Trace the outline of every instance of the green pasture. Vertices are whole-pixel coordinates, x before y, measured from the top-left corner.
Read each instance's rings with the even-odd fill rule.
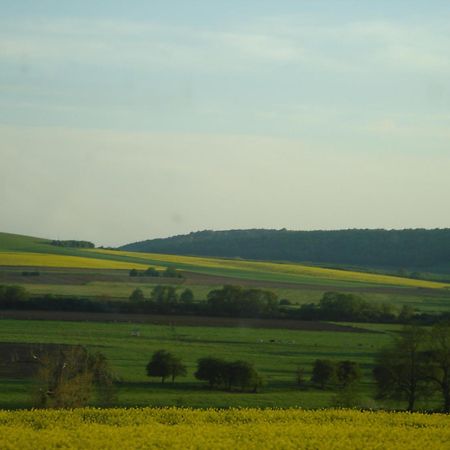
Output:
[[[119,404],[127,406],[137,405],[211,407],[244,406],[267,407],[301,406],[307,408],[329,407],[335,392],[312,389],[300,390],[295,383],[295,369],[300,366],[304,368],[309,379],[312,362],[318,358],[341,360],[346,359],[357,361],[363,369],[364,377],[361,387],[362,406],[373,407],[381,406],[372,400],[373,389],[371,369],[375,353],[388,342],[399,327],[395,326],[378,326],[370,333],[295,331],[291,330],[207,327],[180,327],[111,323],[40,321],[0,320],[0,342],[81,344],[104,353],[110,361],[114,370],[122,379],[119,390]],[[193,375],[198,358],[212,355],[232,360],[240,359],[252,362],[264,377],[266,384],[261,393],[255,394],[230,393],[206,389]],[[188,366],[188,376],[163,386],[157,379],[149,379],[145,373],[145,366],[155,350],[166,349],[180,356]],[[0,379],[0,408],[29,407],[32,381],[24,379]],[[132,335],[136,329],[141,333],[138,337]]]
[[[158,284],[158,279],[154,279],[150,282],[133,282],[133,278],[129,278],[124,281],[91,281],[84,284],[53,284],[39,283],[35,277],[23,277],[20,282],[8,283],[23,286],[29,293],[37,295],[52,294],[56,295],[119,299],[123,300],[128,299],[133,290],[137,288],[142,289],[146,298],[150,298],[152,290]],[[353,293],[361,296],[368,301],[379,303],[385,303],[393,305],[400,309],[404,305],[408,305],[419,311],[434,313],[448,311],[450,307],[450,292],[444,292],[440,295],[431,295],[427,293],[420,295],[411,295],[408,290],[396,289],[391,292],[383,293],[367,291]],[[292,304],[299,305],[318,302],[327,290],[338,290],[342,292],[347,292],[345,288],[341,289],[336,287],[317,289],[266,287],[276,293],[279,299],[288,299]],[[197,301],[204,301],[211,290],[219,288],[221,286],[205,284],[205,285],[182,283],[176,286],[178,293],[187,288],[192,290]],[[161,284],[168,282],[161,279]]]

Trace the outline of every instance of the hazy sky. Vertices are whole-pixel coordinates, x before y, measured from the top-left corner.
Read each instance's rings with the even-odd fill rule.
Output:
[[[450,5],[448,0],[436,1],[256,0],[70,1],[0,0],[0,230],[60,239],[83,238],[106,246],[205,229],[254,228],[326,229],[357,228],[450,227]]]

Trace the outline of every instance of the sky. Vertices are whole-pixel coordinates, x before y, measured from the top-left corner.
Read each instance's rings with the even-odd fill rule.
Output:
[[[98,1],[0,0],[0,231],[60,239],[87,239],[99,245],[114,245],[207,229],[282,228],[300,230],[358,228],[450,228],[450,6],[448,1],[358,0],[230,0]]]

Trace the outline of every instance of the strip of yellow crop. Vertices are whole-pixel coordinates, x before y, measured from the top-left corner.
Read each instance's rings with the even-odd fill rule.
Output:
[[[103,269],[129,269],[134,268],[139,269],[143,269],[148,266],[143,264],[93,258],[64,255],[37,253],[17,252],[0,252],[0,266],[45,267],[78,268]]]
[[[172,449],[292,449],[334,449],[338,450],[359,449],[447,449],[450,441],[450,416],[379,412],[364,412],[344,410],[305,411],[296,409],[282,410],[233,409],[223,410],[157,409],[91,409],[69,410],[0,411],[0,446],[3,450],[64,448],[71,449],[144,449],[149,448]]]
[[[322,279],[329,279],[353,282],[359,282],[409,287],[436,288],[440,288],[449,287],[448,284],[437,282],[404,278],[386,275],[359,272],[324,268],[291,263],[290,264],[234,260],[215,258],[209,258],[173,255],[103,250],[92,250],[92,251],[115,255],[128,256],[144,260],[148,259],[157,261],[173,263],[194,265],[199,267],[220,268],[262,272],[270,274],[287,274],[319,278]]]

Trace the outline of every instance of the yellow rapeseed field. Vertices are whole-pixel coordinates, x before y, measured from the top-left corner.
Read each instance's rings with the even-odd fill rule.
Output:
[[[79,268],[102,269],[129,269],[133,268],[140,269],[145,269],[148,265],[136,263],[129,263],[127,262],[76,256],[53,254],[21,252],[0,252],[0,266],[44,267]]]
[[[65,410],[0,411],[0,448],[4,450],[51,449],[59,448],[72,449],[145,449],[149,448],[168,449],[274,449],[343,449],[421,449],[448,449],[450,442],[450,417],[445,415],[428,415],[404,413],[374,412],[362,412],[347,410],[304,411],[299,409],[279,410],[238,409],[220,410],[197,410],[173,408],[161,409],[144,408],[140,409],[91,409]]]
[[[263,262],[214,258],[208,258],[187,256],[119,251],[94,249],[88,251],[120,256],[128,256],[145,260],[151,260],[163,263],[184,264],[201,267],[223,269],[233,269],[241,271],[258,272],[269,274],[282,274],[295,275],[325,280],[328,279],[352,282],[358,282],[408,287],[439,288],[449,287],[449,284],[423,280],[418,280],[393,276],[378,274],[323,268],[291,263],[281,263]]]

